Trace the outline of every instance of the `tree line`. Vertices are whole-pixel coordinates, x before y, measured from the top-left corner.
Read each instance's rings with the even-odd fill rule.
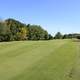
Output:
[[[53,36],[50,34],[39,25],[35,25],[27,24],[27,25],[16,20],[9,18],[11,19],[7,19],[4,21],[0,21],[0,42],[5,41],[14,41],[27,40],[49,40],[53,39]]]
[[[80,34],[78,33],[66,34],[64,34],[64,35],[59,32],[58,31],[54,37],[54,39],[74,39],[72,38],[80,39]]]
[[[14,41],[29,40],[45,40],[60,39],[70,39],[75,38],[80,39],[80,34],[74,33],[76,34],[64,34],[64,35],[60,33],[62,32],[57,32],[54,37],[45,30],[39,25],[35,25],[27,24],[27,25],[23,23],[21,23],[21,22],[14,19],[8,18],[10,19],[3,20],[5,21],[0,21],[0,42],[7,41]]]

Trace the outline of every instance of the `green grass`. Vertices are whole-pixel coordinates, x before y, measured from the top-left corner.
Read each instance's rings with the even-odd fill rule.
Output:
[[[0,43],[0,80],[80,80],[80,47],[79,42],[74,42],[71,40],[53,40],[51,41],[27,41],[11,42],[6,42]]]

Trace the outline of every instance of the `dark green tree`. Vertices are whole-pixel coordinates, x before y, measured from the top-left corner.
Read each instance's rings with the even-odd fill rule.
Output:
[[[49,35],[49,40],[52,40],[53,38],[53,37],[50,33]]]
[[[57,32],[54,38],[55,39],[62,39],[63,35],[59,32]]]

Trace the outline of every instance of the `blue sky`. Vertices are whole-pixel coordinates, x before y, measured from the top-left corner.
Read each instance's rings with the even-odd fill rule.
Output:
[[[29,23],[32,24],[36,24],[41,25],[44,29],[48,30],[49,33],[53,34],[59,31],[63,33],[73,33],[80,32],[80,0],[0,0],[0,18],[4,19],[9,18],[13,18],[18,20],[27,24]]]

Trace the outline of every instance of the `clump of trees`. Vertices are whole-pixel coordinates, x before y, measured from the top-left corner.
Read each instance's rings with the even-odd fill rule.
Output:
[[[54,39],[71,39],[75,38],[80,39],[80,34],[76,33],[68,34],[64,34],[64,35],[59,32],[58,31],[54,37]]]
[[[0,21],[0,42],[3,41],[14,41],[27,40],[48,40],[53,39],[53,36],[50,34],[39,25],[32,25],[28,24],[28,25],[22,23],[16,20],[12,19],[8,19],[4,21]]]

